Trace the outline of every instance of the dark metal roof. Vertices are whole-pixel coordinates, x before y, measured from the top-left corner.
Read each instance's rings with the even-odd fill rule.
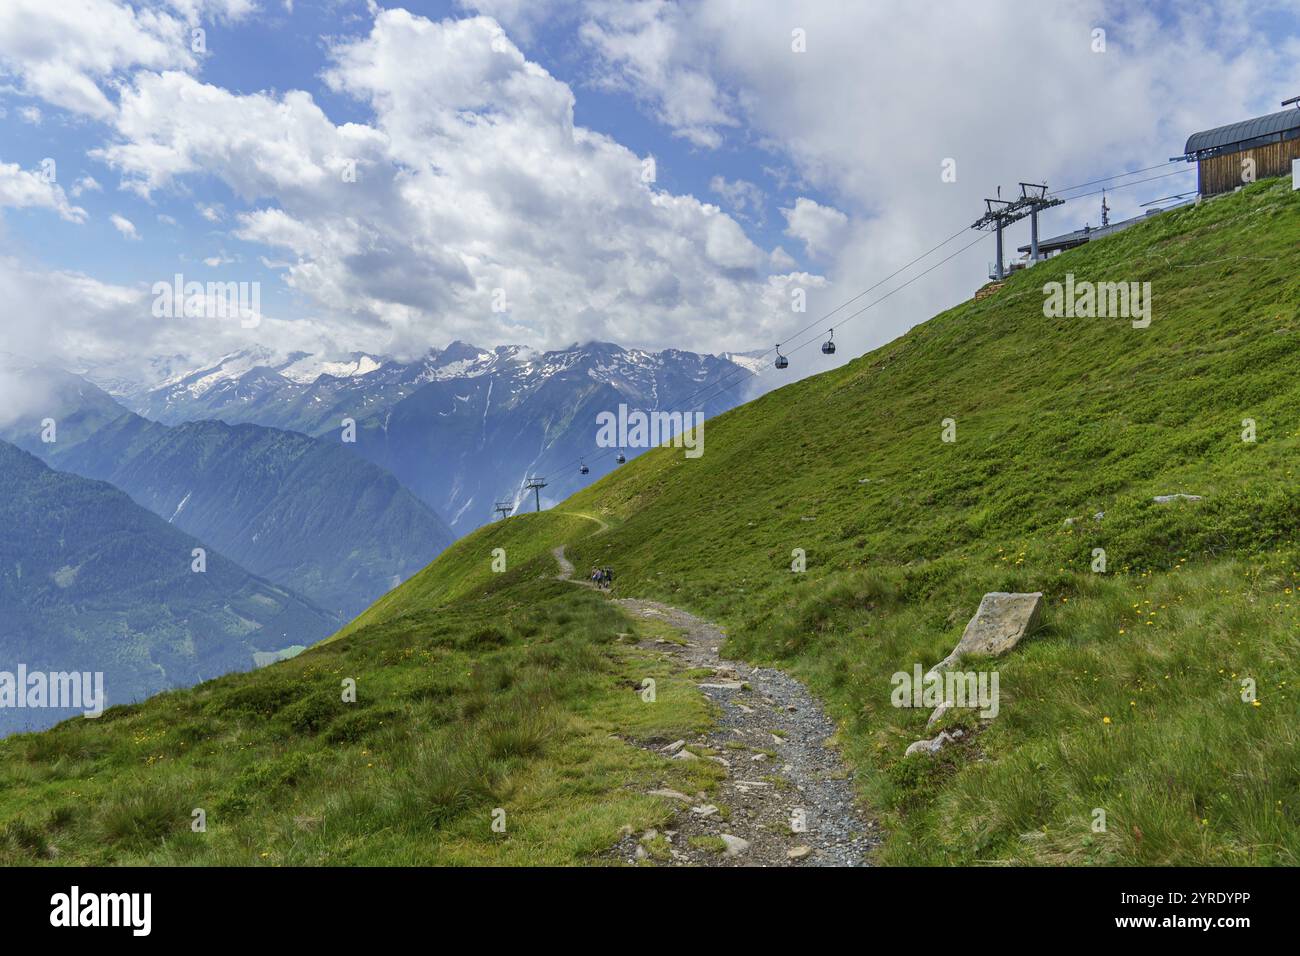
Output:
[[[1131,219],[1113,223],[1107,226],[1100,226],[1077,230],[1054,237],[1039,240],[1039,254],[1046,252],[1073,247],[1095,239],[1101,238],[1124,229],[1146,218],[1146,216],[1138,216]],[[1031,245],[1027,244],[1018,248],[1018,251],[1027,252],[1031,251]]]
[[[1191,204],[1191,199],[1162,208],[1149,210],[1143,214],[1107,225],[1082,229],[1046,239],[1039,239],[1039,254],[1072,248],[1097,239],[1113,234],[1168,210]],[[1019,247],[1018,251],[1026,253],[1031,252],[1031,245],[1027,244]]]
[[[1191,135],[1186,144],[1185,153],[1190,154],[1231,145],[1300,128],[1300,109],[1292,108],[1268,115],[1223,126]]]

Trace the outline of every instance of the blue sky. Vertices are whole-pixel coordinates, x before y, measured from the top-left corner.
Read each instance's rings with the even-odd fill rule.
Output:
[[[10,328],[0,350],[41,350],[69,365],[113,364],[165,354],[197,362],[234,348],[413,354],[451,340],[555,346],[589,338],[700,350],[767,348],[978,216],[981,198],[1026,177],[1063,185],[1167,160],[1193,130],[1277,109],[1282,96],[1300,94],[1296,6],[1285,2],[1209,7],[1115,3],[860,4],[642,0],[467,0],[379,5],[343,0],[91,0],[76,20],[37,0],[14,0],[0,17],[0,169],[14,163],[0,184],[0,291],[30,303],[29,327]],[[840,360],[882,342],[971,293],[991,256],[991,243],[972,249],[841,333]],[[147,289],[181,271],[187,279],[260,282],[265,321],[253,329],[149,321]],[[1113,192],[1115,219],[1194,180],[1189,174]],[[1098,221],[1091,197],[1051,214],[1045,233]],[[339,189],[336,165],[355,150],[364,171],[361,188]],[[43,187],[25,176],[52,157],[58,181]],[[636,164],[652,155],[657,167],[653,184],[635,183]],[[205,30],[206,53],[185,49],[192,29]],[[957,183],[940,182],[940,163],[956,160]],[[793,289],[807,292],[807,314],[791,309]],[[511,301],[507,311],[492,309],[494,292]],[[1096,28],[1106,30],[1106,49],[1093,49]]]

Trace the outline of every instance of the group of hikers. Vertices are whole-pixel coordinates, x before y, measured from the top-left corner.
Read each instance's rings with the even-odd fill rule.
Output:
[[[591,572],[590,579],[595,587],[607,589],[612,586],[613,574],[611,568],[599,568],[593,567]]]

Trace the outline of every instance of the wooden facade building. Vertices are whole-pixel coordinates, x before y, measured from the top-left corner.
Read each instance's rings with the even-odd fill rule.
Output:
[[[1253,177],[1257,179],[1291,175],[1292,161],[1300,158],[1300,109],[1292,108],[1268,115],[1193,134],[1188,140],[1185,149],[1186,159],[1198,163],[1198,193],[1204,197],[1231,191],[1247,183],[1248,158],[1254,161]]]

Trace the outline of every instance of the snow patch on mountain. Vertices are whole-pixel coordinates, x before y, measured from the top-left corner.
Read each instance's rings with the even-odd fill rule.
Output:
[[[323,361],[311,355],[307,355],[296,361],[279,369],[279,373],[290,381],[299,384],[309,384],[315,382],[322,374],[337,378],[354,378],[367,375],[380,369],[385,361],[365,354],[361,354],[342,361]]]
[[[192,494],[192,490],[187,492],[180,502],[171,516],[168,520],[169,523],[173,523],[180,514],[189,500]]]

